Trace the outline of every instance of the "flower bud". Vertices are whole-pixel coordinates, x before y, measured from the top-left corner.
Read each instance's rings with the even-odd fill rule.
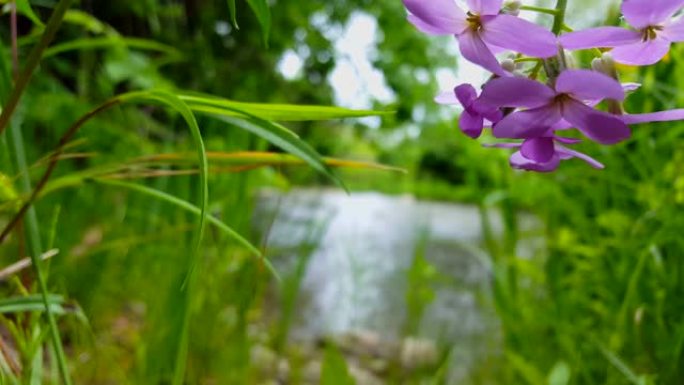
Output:
[[[594,71],[602,73],[605,73],[603,63],[601,59],[599,58],[594,58],[591,63],[591,67]]]
[[[502,9],[502,12],[509,15],[518,16],[520,12],[521,4],[522,6],[521,1],[517,0],[513,0],[505,3]]]
[[[566,69],[571,68],[578,68],[575,58],[570,51],[564,50],[564,55],[563,55],[565,62]]]
[[[606,72],[610,74],[614,74],[613,73],[617,75],[617,71],[615,66],[615,62],[612,56],[609,52],[606,52],[602,54],[601,59],[602,63]]]
[[[515,61],[512,59],[504,59],[501,63],[501,67],[505,70],[509,72],[513,72],[517,69]]]

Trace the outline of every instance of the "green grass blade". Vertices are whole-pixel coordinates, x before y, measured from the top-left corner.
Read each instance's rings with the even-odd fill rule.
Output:
[[[643,381],[630,369],[628,365],[624,362],[613,352],[605,347],[606,346],[599,345],[599,349],[604,356],[625,378],[628,382],[634,385],[643,385]]]
[[[257,19],[261,29],[264,44],[267,48],[270,34],[271,24],[271,12],[267,0],[247,0],[247,2],[251,8]]]
[[[188,264],[187,274],[183,286],[185,301],[181,309],[183,318],[176,355],[176,360],[172,385],[180,385],[184,382],[187,363],[191,309],[190,302],[195,290],[197,277],[196,270],[201,253],[201,244],[205,230],[207,220],[208,194],[208,162],[204,144],[198,124],[192,111],[184,102],[172,93],[162,90],[153,90],[149,91],[136,92],[123,95],[119,98],[123,102],[157,102],[176,110],[184,119],[188,127],[195,145],[199,164],[200,178],[198,186],[199,204],[200,212],[193,242],[193,251]]]
[[[0,314],[8,314],[24,312],[41,312],[45,311],[45,306],[41,295],[28,295],[28,296],[4,298],[0,300]],[[51,294],[48,297],[48,302],[53,313],[57,315],[61,315],[66,313],[66,309],[64,308],[65,300],[63,296]]]
[[[276,121],[312,121],[389,115],[394,112],[388,111],[360,110],[347,109],[339,107],[306,105],[272,104],[239,102],[202,94],[185,94],[177,95],[183,100],[195,111],[214,114],[220,114],[228,116],[245,116],[244,113],[256,116],[262,119]]]
[[[349,191],[344,184],[324,161],[322,157],[310,146],[291,131],[283,126],[269,121],[254,117],[243,119],[227,116],[215,116],[216,118],[236,127],[252,133],[264,139],[283,150],[296,156],[303,160],[314,169],[327,177],[346,191]]]
[[[306,164],[303,160],[290,154],[270,152],[263,152],[243,151],[241,152],[208,152],[207,155],[210,165],[225,166],[244,166],[248,167],[302,165]],[[179,153],[165,153],[145,156],[135,159],[128,163],[132,165],[181,165],[192,164],[195,160],[193,154]],[[407,173],[405,169],[390,166],[371,162],[340,159],[324,157],[323,161],[327,166],[333,167],[385,171]]]
[[[199,206],[201,214],[198,220],[196,236],[194,241],[195,249],[196,250],[189,264],[188,277],[192,274],[198,262],[200,245],[205,231],[207,214],[207,209],[209,196],[208,189],[208,161],[204,144],[198,124],[191,109],[180,99],[173,94],[169,92],[161,90],[150,90],[152,91],[136,92],[123,95],[119,98],[123,102],[157,102],[170,107],[180,113],[187,125],[192,137],[196,150],[200,173],[200,182],[198,186]]]
[[[229,0],[227,1],[230,15],[230,18],[233,26],[237,29],[239,29],[239,27],[237,21],[237,13],[235,0]]]
[[[84,27],[88,31],[95,34],[112,33],[116,33],[113,28],[112,28],[89,13],[80,10],[72,9],[67,12],[63,22]]]
[[[180,208],[194,215],[198,216],[202,213],[200,208],[186,201],[161,191],[138,184],[117,180],[102,178],[94,178],[90,180],[101,184],[124,188],[150,196]],[[257,247],[252,244],[238,233],[216,217],[208,214],[207,221],[215,226],[247,249],[253,254],[258,257],[262,257],[262,254]]]
[[[115,37],[110,37],[86,38],[72,40],[67,42],[55,45],[46,50],[43,55],[43,59],[48,58],[66,52],[80,50],[87,50],[108,48],[125,47],[157,52],[163,53],[173,57],[182,57],[182,53],[173,47],[160,43],[146,39],[123,37]]]
[[[31,20],[32,22],[40,27],[44,27],[44,25],[40,19],[35,13],[31,7],[28,0],[16,0],[16,8],[18,13],[21,14]]]

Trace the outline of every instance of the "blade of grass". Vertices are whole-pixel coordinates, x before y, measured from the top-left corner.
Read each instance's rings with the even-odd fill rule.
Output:
[[[317,152],[290,130],[278,124],[254,117],[242,119],[226,116],[214,116],[218,119],[235,127],[245,130],[263,138],[279,148],[300,158],[314,169],[327,177],[340,187],[348,192],[347,187],[323,161],[321,157]]]
[[[177,111],[184,119],[190,131],[197,153],[200,171],[200,181],[198,186],[200,214],[198,220],[197,229],[194,235],[193,250],[188,266],[187,274],[182,288],[185,292],[185,301],[182,307],[182,326],[176,354],[176,360],[172,385],[180,385],[184,382],[187,363],[191,309],[190,303],[195,291],[197,277],[196,270],[200,256],[201,244],[205,230],[207,220],[208,192],[208,162],[204,144],[198,124],[192,111],[184,102],[172,93],[162,90],[147,91],[127,94],[121,97],[122,101],[128,102],[135,101],[143,101],[147,102],[154,101],[161,103]]]
[[[23,258],[18,261],[0,270],[0,282],[5,280],[22,270],[32,265],[31,258]],[[40,261],[46,260],[55,256],[60,252],[56,249],[52,249],[44,253],[40,257]]]
[[[0,314],[8,314],[24,312],[38,312],[45,311],[42,295],[30,295],[28,296],[6,298],[0,300]],[[48,300],[51,310],[55,314],[62,315],[67,312],[64,306],[66,302],[62,296],[52,294],[48,296]]]
[[[235,0],[227,0],[231,21],[233,25],[236,29],[240,29],[239,28],[237,21],[237,15],[236,4]]]
[[[118,180],[114,180],[102,178],[92,178],[91,180],[100,184],[124,188],[144,194],[155,198],[173,205],[186,211],[194,215],[199,216],[201,212],[200,208],[186,201],[161,191],[157,190],[138,184]],[[211,215],[207,215],[207,221],[215,226],[229,236],[238,242],[254,255],[262,259],[265,264],[276,279],[280,280],[278,273],[269,261],[265,259],[259,249],[219,219]]]
[[[100,37],[96,38],[89,38],[77,39],[55,45],[44,51],[43,59],[58,55],[65,52],[116,47],[125,47],[151,51],[161,52],[173,57],[182,57],[182,53],[173,47],[154,41],[139,38],[117,37]]]
[[[245,116],[244,113],[256,116],[262,119],[277,121],[304,121],[325,120],[390,115],[393,111],[355,110],[330,106],[272,104],[239,102],[204,94],[192,93],[180,93],[179,98],[185,101],[194,111],[229,116]]]
[[[29,19],[35,24],[40,27],[44,27],[44,25],[40,19],[35,13],[31,7],[28,0],[16,0],[16,8],[19,13],[23,15]]]
[[[191,134],[196,150],[196,154],[200,171],[200,181],[198,186],[199,204],[201,214],[198,220],[197,229],[194,241],[195,252],[190,261],[188,273],[188,278],[192,273],[198,264],[200,246],[205,232],[209,194],[208,189],[208,161],[204,144],[198,124],[192,111],[184,102],[173,94],[162,90],[151,90],[153,91],[136,92],[127,94],[120,97],[121,102],[137,102],[141,101],[146,102],[154,101],[159,102],[175,110],[182,116],[186,123]]]
[[[301,159],[289,154],[266,152],[207,152],[207,156],[210,164],[256,166],[302,165],[306,163]],[[371,162],[349,160],[325,157],[322,162],[331,167],[337,167],[363,169],[398,172],[406,173],[406,170],[399,168]],[[128,164],[164,164],[162,165],[193,163],[195,159],[190,154],[176,153],[168,153],[145,156],[133,160]]]
[[[271,25],[271,12],[268,4],[266,0],[247,0],[247,2],[251,8],[257,19],[261,29],[264,45],[268,47]]]
[[[21,211],[27,215],[25,221],[27,228],[28,238],[31,255],[32,267],[36,278],[43,302],[42,307],[45,312],[51,337],[53,348],[55,352],[62,383],[65,385],[71,385],[71,379],[69,374],[67,362],[52,306],[49,301],[49,293],[47,285],[47,279],[43,270],[42,262],[39,257],[43,250],[37,217],[35,209],[32,205],[24,206]],[[14,122],[10,123],[9,133],[11,138],[12,147],[17,169],[21,175],[20,180],[21,186],[24,193],[34,192],[38,191],[35,189],[31,190],[31,186],[24,147],[24,143],[20,127],[15,116]],[[9,225],[5,228],[9,232],[13,228]],[[15,216],[15,218],[21,218],[21,216]]]
[[[3,106],[0,116],[0,134],[5,130],[15,110],[18,105],[22,95],[41,59],[43,52],[53,40],[61,24],[65,14],[70,7],[73,0],[60,0],[53,11],[38,44],[33,48],[28,57],[24,67],[16,81],[13,89]]]
[[[602,345],[598,345],[599,349],[604,356],[625,378],[628,382],[634,385],[644,385],[644,383],[623,361],[614,353]]]

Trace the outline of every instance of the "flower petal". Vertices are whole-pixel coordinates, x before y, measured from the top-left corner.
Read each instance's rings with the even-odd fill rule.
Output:
[[[494,15],[498,14],[501,9],[503,0],[466,0],[467,5],[471,10],[480,15]]]
[[[474,87],[470,84],[465,83],[458,86],[454,88],[454,93],[456,97],[461,104],[461,105],[465,107],[469,107],[477,97],[477,92]]]
[[[555,153],[554,143],[552,137],[539,137],[525,140],[520,150],[523,156],[528,159],[533,160],[536,162],[543,163],[550,161]]]
[[[624,100],[625,96],[624,90],[621,84],[612,78],[601,73],[589,70],[577,69],[572,70],[566,70],[561,73],[557,79],[555,88],[558,93],[564,93],[569,94],[581,100],[599,101],[605,99]]]
[[[651,113],[633,114],[626,114],[620,116],[621,120],[627,124],[636,124],[653,122],[676,121],[680,120],[684,120],[684,109],[674,109],[676,110],[671,110],[655,112]]]
[[[661,24],[670,18],[680,9],[684,6],[684,0],[624,0],[622,4],[622,13],[629,24],[638,29],[642,29],[649,26],[653,26]]]
[[[584,134],[591,139],[602,144],[614,144],[630,137],[631,131],[627,125],[619,118],[615,116],[602,111],[596,110],[580,102],[573,100],[563,101],[562,115],[565,119],[574,125]]]
[[[523,107],[532,108],[551,103],[556,94],[551,88],[539,82],[525,78],[513,77],[504,77],[489,81],[484,87],[480,97],[474,104],[484,103],[498,107]]]
[[[680,42],[684,41],[684,16],[677,20],[665,26],[663,31],[661,33],[663,37],[672,42]]]
[[[581,143],[581,140],[580,139],[570,138],[558,136],[553,136],[553,139],[557,142],[567,144],[576,144]]]
[[[659,61],[668,53],[671,43],[671,42],[660,36],[655,39],[650,40],[627,45],[614,48],[611,53],[615,61],[623,64],[641,66],[654,64]]]
[[[493,123],[496,123],[500,121],[504,116],[503,117],[503,112],[497,108],[493,108],[495,109],[490,109],[479,113],[484,117],[484,118]]]
[[[561,119],[561,112],[558,106],[552,104],[512,113],[506,116],[493,127],[493,133],[496,138],[520,138],[525,139],[539,137],[545,134],[549,129]]]
[[[459,127],[463,133],[470,137],[474,139],[478,138],[482,134],[484,122],[482,117],[477,115],[472,114],[465,110],[461,115],[459,119]]]
[[[622,87],[625,92],[626,93],[635,91],[642,87],[640,83],[632,82],[628,82],[626,83],[622,83]]]
[[[597,169],[604,169],[605,167],[604,165],[591,157],[583,153],[573,150],[561,145],[557,145],[556,150],[562,160],[563,159],[577,158],[586,162],[593,167]]]
[[[558,53],[558,49],[556,37],[549,31],[542,27],[515,16],[501,15],[486,17],[482,18],[482,27],[481,34],[482,38],[486,43],[518,52],[528,56],[544,58],[553,56]]]
[[[569,50],[584,49],[603,47],[614,47],[639,42],[641,39],[641,35],[639,32],[618,27],[612,27],[602,27],[594,28],[563,34],[559,37],[559,41],[564,48]]]
[[[560,163],[560,158],[555,154],[548,162],[542,163],[536,162],[532,160],[525,158],[522,153],[519,151],[512,154],[509,160],[510,166],[516,169],[520,169],[530,171],[545,172],[549,172],[553,171],[557,169]]]
[[[409,16],[409,21],[415,25],[420,30],[427,33],[436,34],[461,34],[468,26],[466,19],[466,14],[457,5],[453,0],[403,0],[404,5],[414,17]]]
[[[468,60],[483,67],[489,71],[501,76],[509,76],[502,67],[488,47],[481,38],[477,31],[467,30],[464,32],[457,36],[461,53]]]

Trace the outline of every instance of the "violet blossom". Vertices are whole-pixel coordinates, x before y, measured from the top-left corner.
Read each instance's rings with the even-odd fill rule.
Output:
[[[599,169],[605,168],[604,165],[586,154],[573,150],[564,145],[580,143],[580,140],[556,136],[550,131],[546,135],[526,140],[519,143],[499,143],[487,146],[489,147],[504,148],[515,148],[520,149],[513,153],[509,159],[509,163],[512,168],[530,171],[543,172],[551,172],[557,169],[561,161],[576,158],[584,161],[594,168]]]
[[[621,83],[603,74],[588,70],[573,69],[563,71],[556,80],[554,88],[528,78],[510,77],[493,79],[486,84],[479,100],[484,103],[498,107],[521,108],[527,109],[511,113],[494,125],[493,132],[496,137],[529,139],[541,136],[552,126],[564,120],[577,128],[585,135],[596,142],[604,144],[613,144],[628,138],[631,132],[628,126],[619,118],[614,115],[591,108],[586,102],[595,103],[604,99],[622,101],[626,97]]]
[[[459,127],[465,134],[474,139],[478,138],[482,133],[485,124],[485,120],[490,122],[495,123],[502,119],[503,114],[498,108],[480,103],[479,106],[476,102],[478,99],[477,92],[473,86],[469,84],[461,84],[452,91],[441,94],[434,99],[439,103],[444,104],[455,104],[460,103],[464,110],[461,114],[459,120]]]
[[[625,19],[635,30],[609,26],[593,28],[561,35],[559,40],[564,48],[573,50],[604,47],[613,48],[611,52],[612,56],[616,62],[631,65],[649,65],[660,61],[668,52],[672,43],[684,41],[684,16],[676,20],[671,19],[684,5],[684,0],[624,0],[621,9]]]
[[[494,55],[492,49],[500,48],[509,49],[529,56],[543,58],[551,57],[557,53],[557,39],[551,32],[537,25],[515,16],[500,13],[503,0],[466,0],[470,10],[466,13],[452,0],[402,0],[409,13],[408,20],[420,30],[428,34],[443,35],[455,35],[459,43],[460,50],[464,58],[500,76],[507,76],[506,72],[501,66]]]

